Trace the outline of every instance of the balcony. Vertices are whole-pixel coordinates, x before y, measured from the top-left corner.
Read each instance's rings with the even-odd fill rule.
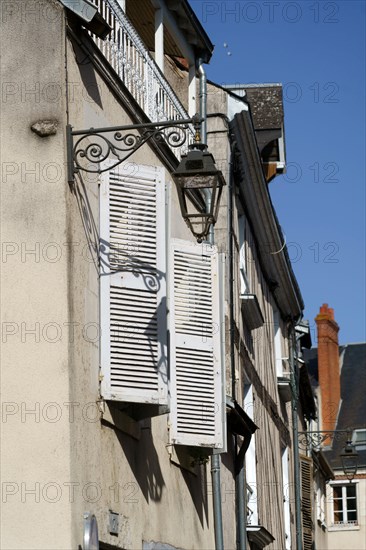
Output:
[[[151,121],[161,121],[186,119],[190,117],[173,90],[155,62],[149,51],[122,9],[117,0],[91,0],[112,30],[104,41],[89,31],[90,37],[108,62],[112,67],[135,100]],[[171,149],[179,157],[187,150],[187,143],[184,143],[181,149]],[[193,127],[190,133],[189,140],[194,139]]]

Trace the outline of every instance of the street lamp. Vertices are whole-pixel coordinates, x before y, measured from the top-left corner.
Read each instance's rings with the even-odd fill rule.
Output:
[[[176,170],[172,173],[172,177],[176,184],[182,216],[199,243],[208,235],[210,226],[215,224],[217,220],[220,201],[223,187],[225,183],[222,173],[216,168],[213,156],[207,150],[207,146],[199,141],[189,146],[188,155],[182,155],[182,159]]]
[[[220,199],[225,181],[221,172],[216,168],[213,156],[207,150],[207,145],[201,143],[199,129],[202,119],[196,115],[190,119],[165,121],[104,128],[92,128],[85,130],[73,130],[72,126],[67,125],[68,177],[69,185],[73,185],[75,174],[81,172],[95,173],[99,174],[111,170],[126,160],[143,145],[150,140],[158,144],[164,143],[170,147],[179,148],[187,141],[188,134],[192,134],[192,125],[195,132],[195,142],[188,146],[188,153],[182,155],[181,161],[177,168],[172,174],[173,179],[176,183],[182,216],[185,220],[193,234],[200,243],[208,235],[210,228],[217,220]]]
[[[358,462],[358,453],[355,448],[350,439],[348,439],[345,446],[340,455],[343,469],[346,476],[351,482],[355,476],[357,472]]]
[[[331,438],[339,440],[345,436],[342,434],[347,434],[346,444],[339,455],[341,460],[343,470],[348,480],[352,481],[357,472],[358,462],[358,454],[354,446],[351,441],[350,434],[352,430],[351,428],[347,430],[321,431],[315,431],[299,432],[299,446],[307,450],[308,448],[312,449],[318,447]]]

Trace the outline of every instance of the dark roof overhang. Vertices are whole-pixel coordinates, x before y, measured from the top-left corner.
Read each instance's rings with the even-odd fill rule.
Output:
[[[299,395],[301,406],[304,414],[306,418],[311,419],[315,419],[317,412],[316,405],[309,376],[306,364],[303,364],[300,368],[300,374]]]
[[[243,94],[250,111],[259,153],[265,178],[268,183],[279,174],[286,173],[286,158],[285,135],[284,118],[283,95],[282,84],[276,83],[277,84],[247,84],[225,85],[224,88],[231,91],[234,90]]]
[[[261,525],[256,526],[248,525],[246,529],[247,529],[247,534],[249,541],[255,544],[259,548],[263,548],[268,545],[272,543],[275,539],[272,535],[266,528]]]
[[[313,454],[313,458],[314,462],[319,469],[325,481],[327,481],[335,478],[334,472],[328,461],[325,456],[322,450],[318,451],[312,451]]]
[[[242,436],[244,438],[239,451],[235,458],[235,472],[237,476],[243,467],[245,455],[250,443],[252,436],[258,428],[252,420],[237,402],[228,397],[226,398],[227,420],[228,427],[231,433]]]
[[[186,42],[192,49],[197,59],[201,58],[204,63],[208,63],[212,55],[214,47],[213,45],[187,0],[140,0],[137,2],[134,0],[126,0],[126,13],[131,22],[139,33],[142,39],[151,52],[155,50],[155,39],[154,14],[156,9],[162,6],[168,11]],[[169,31],[166,24],[164,40],[164,49],[166,54],[176,58],[185,57],[183,52],[179,47],[174,37],[174,33]],[[143,12],[144,18],[140,17]]]
[[[168,7],[171,11],[175,12],[178,24],[187,35],[188,42],[193,39],[192,47],[197,51],[197,57],[201,57],[205,64],[209,62],[213,52],[214,46],[211,41],[187,0],[165,0]]]
[[[231,432],[235,434],[240,435],[244,437],[254,434],[258,427],[252,420],[248,415],[236,401],[230,400],[228,398],[226,404],[227,406],[228,424]]]
[[[310,330],[309,321],[305,320],[303,320],[297,324],[295,328],[298,337],[300,341],[301,347],[304,348],[310,349],[312,344]]]

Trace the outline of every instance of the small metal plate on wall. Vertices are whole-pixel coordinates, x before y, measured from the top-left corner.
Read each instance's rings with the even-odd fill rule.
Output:
[[[111,511],[109,511],[109,530],[110,534],[117,535],[118,535],[119,531],[119,514]]]

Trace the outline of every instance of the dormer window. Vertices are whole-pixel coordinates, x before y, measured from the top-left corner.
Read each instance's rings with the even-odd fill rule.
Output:
[[[364,428],[362,429],[357,429],[353,431],[352,438],[352,444],[355,446],[356,450],[365,450],[366,448],[366,429]]]

